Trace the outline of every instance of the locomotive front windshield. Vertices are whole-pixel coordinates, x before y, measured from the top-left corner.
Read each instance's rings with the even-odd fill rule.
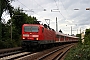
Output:
[[[25,32],[38,32],[38,30],[39,30],[37,26],[25,26],[24,29]]]

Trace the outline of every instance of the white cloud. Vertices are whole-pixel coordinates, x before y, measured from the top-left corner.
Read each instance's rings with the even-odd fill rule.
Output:
[[[88,7],[90,7],[90,0],[63,0],[65,1],[61,0],[22,0],[24,1],[20,0],[17,0],[11,4],[15,7],[19,7],[24,9],[25,10],[33,10],[34,12],[35,13],[31,12],[25,12],[29,15],[34,16],[39,20],[43,22],[41,23],[45,23],[45,19],[50,19],[50,26],[55,29],[57,28],[55,26],[56,22],[55,24],[56,20],[56,16],[58,20],[57,19],[58,23],[58,30],[60,29],[65,33],[70,34],[71,25],[75,31],[72,32],[76,34],[78,32],[76,31],[81,29],[79,28],[83,28],[84,31],[86,28],[89,28],[90,23],[89,25],[90,19],[89,21],[90,15],[90,10],[88,11],[84,10]],[[60,12],[51,12],[51,10],[55,11],[54,9],[59,9]],[[77,9],[75,8],[80,9],[77,11],[73,9]],[[46,11],[43,10],[46,9]],[[59,10],[55,10],[57,11]]]

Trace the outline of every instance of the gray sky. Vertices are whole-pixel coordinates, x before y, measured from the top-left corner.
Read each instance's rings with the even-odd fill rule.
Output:
[[[72,27],[72,31],[73,29],[72,33],[75,34],[80,33],[80,28],[82,32],[83,31],[88,28],[90,28],[90,18],[89,20],[90,16],[90,10],[86,10],[86,8],[90,8],[90,0],[14,0],[16,1],[12,2],[12,4],[15,8],[19,7],[23,9],[24,10],[29,10],[26,12],[25,13],[29,15],[34,16],[40,21],[42,21],[40,22],[44,24],[45,22],[46,24],[45,19],[50,19],[50,27],[56,30],[56,25],[55,27],[56,23],[55,24],[56,20],[56,16],[57,17],[58,25],[58,30],[62,29],[60,30],[64,31],[62,32],[66,34],[71,34],[71,25]],[[78,10],[73,10],[75,9],[80,9]],[[43,10],[46,9],[46,11]],[[52,9],[52,13],[51,11]],[[33,11],[35,12],[32,12]]]

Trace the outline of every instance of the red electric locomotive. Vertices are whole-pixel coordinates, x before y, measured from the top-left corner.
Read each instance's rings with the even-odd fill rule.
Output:
[[[25,47],[34,47],[40,45],[46,44],[55,43],[55,31],[54,30],[49,28],[47,25],[35,24],[24,24],[22,27],[22,46]]]
[[[22,47],[29,48],[33,49],[30,47],[36,48],[34,49],[41,47],[42,45],[42,47],[47,45],[51,46],[49,45],[58,44],[66,43],[77,42],[78,41],[78,37],[68,35],[58,32],[55,31],[45,24],[46,25],[36,24],[24,24],[22,27]]]

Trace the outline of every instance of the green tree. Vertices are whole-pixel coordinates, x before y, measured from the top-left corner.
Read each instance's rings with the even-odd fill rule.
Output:
[[[90,46],[90,28],[88,29],[86,29],[85,36],[85,44],[89,44]]]
[[[18,29],[18,33],[21,34],[22,25],[25,24],[33,24],[35,20],[36,21],[37,21],[36,17],[33,17],[29,16],[23,12],[19,7],[18,9],[16,9],[14,10],[14,14],[12,18],[12,24],[14,27],[12,28]]]
[[[2,39],[2,28],[1,17],[4,11],[8,10],[9,14],[10,12],[10,18],[12,16],[13,8],[10,4],[11,1],[14,1],[12,0],[0,0],[0,29],[1,27],[0,32],[0,39]]]
[[[11,32],[10,28],[11,28],[10,24],[7,23],[7,24],[2,23],[2,40],[0,40],[0,48],[8,48],[15,47],[16,44],[15,44],[13,40],[11,42],[11,38],[10,40],[11,36],[10,34]]]
[[[25,24],[30,24],[28,23],[33,24],[35,20],[36,21],[37,21],[36,17],[33,17],[29,16],[23,12],[22,11],[20,8],[12,10],[14,11],[12,18],[9,20],[8,21],[6,24],[2,23],[2,40],[0,40],[0,48],[8,48],[20,46],[21,38],[22,25]],[[12,22],[12,41],[11,38],[11,20]]]
[[[11,14],[9,15],[12,15],[13,8],[10,3],[10,2],[14,0],[0,0],[0,20],[1,22],[1,17],[4,11],[9,10],[7,11]]]
[[[28,16],[28,18],[27,23],[30,24],[34,24],[35,22],[36,21],[37,21],[36,17],[34,17]]]
[[[81,42],[81,34],[76,34],[76,37],[79,37],[79,41]]]
[[[24,24],[31,24],[35,22],[33,21],[37,21],[36,17],[33,17],[29,16],[23,12],[22,13],[22,9],[19,8],[14,10],[14,15],[12,17],[12,30],[13,34],[12,32],[13,38],[12,38],[18,46],[19,45],[20,45],[21,38],[22,26]],[[8,21],[10,22],[10,20]],[[9,23],[9,24],[10,24],[11,23]]]

